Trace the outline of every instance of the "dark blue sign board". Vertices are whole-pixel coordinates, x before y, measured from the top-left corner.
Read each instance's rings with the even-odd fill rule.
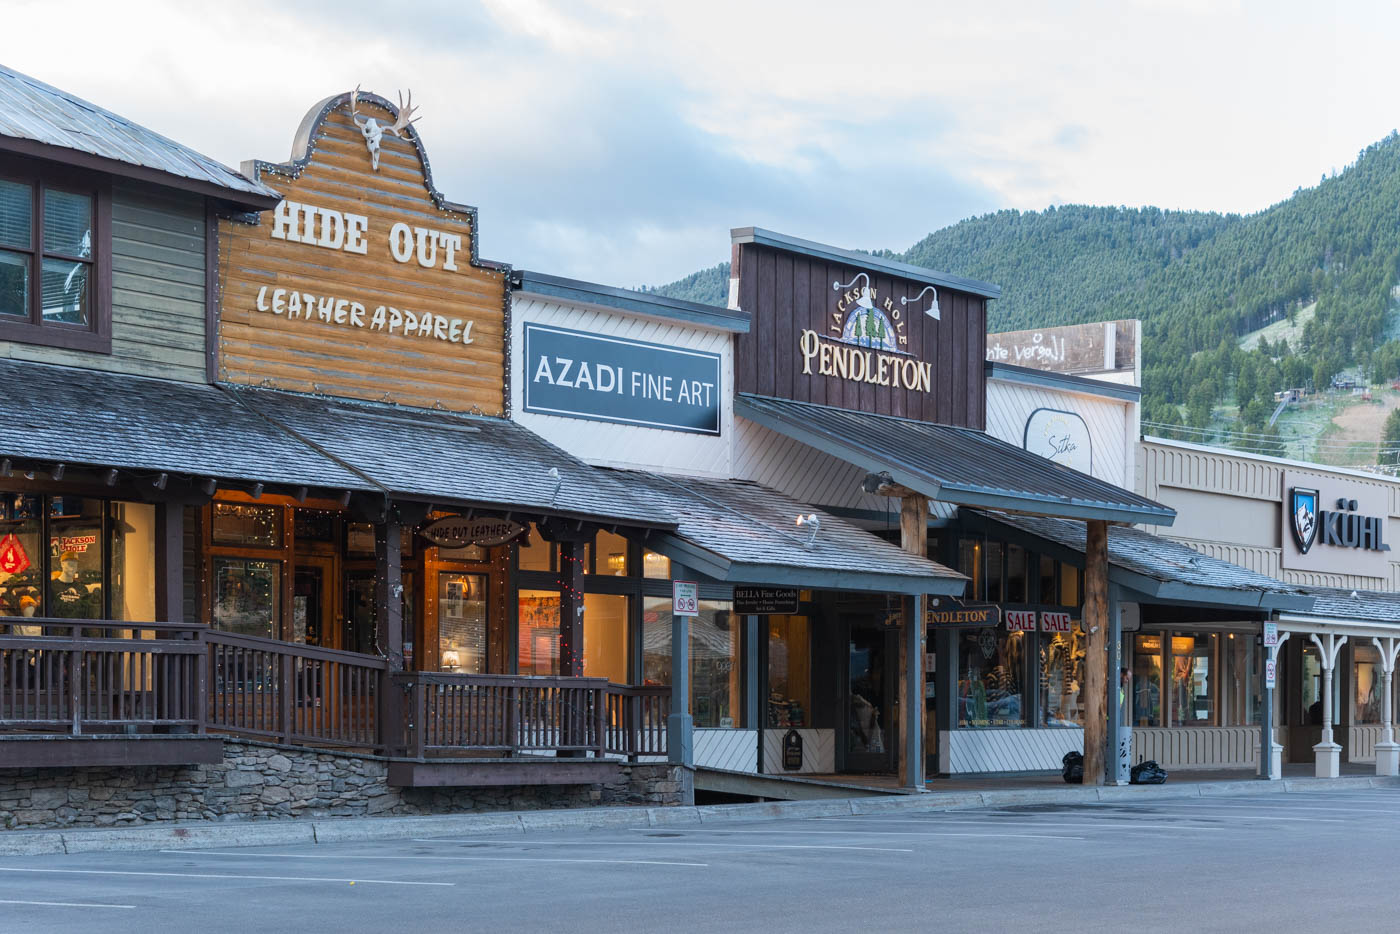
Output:
[[[720,435],[721,356],[714,353],[686,350],[622,338],[592,334],[526,322],[524,329],[524,411],[710,435]]]

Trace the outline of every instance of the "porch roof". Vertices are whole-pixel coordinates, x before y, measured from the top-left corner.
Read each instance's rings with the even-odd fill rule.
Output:
[[[680,523],[675,532],[649,535],[646,545],[688,568],[720,581],[818,589],[961,595],[967,578],[958,572],[920,556],[908,554],[895,545],[848,522],[751,481],[656,474],[619,469],[613,472],[659,509],[676,516]],[[797,515],[817,514],[820,524],[815,536],[795,525]]]
[[[1269,610],[1308,610],[1314,599],[1302,589],[1199,552],[1184,544],[1130,527],[1110,526],[1108,530],[1108,552],[1110,580],[1149,602],[1203,604]],[[1043,517],[1014,515],[990,511],[973,512],[1000,526],[1026,533],[1044,543],[1053,543],[1081,557],[1085,551],[1086,527],[1083,523]]]
[[[1309,587],[1304,587],[1302,591],[1314,597],[1314,603],[1307,615],[1322,617],[1334,620],[1353,620],[1365,622],[1400,625],[1400,593]]]

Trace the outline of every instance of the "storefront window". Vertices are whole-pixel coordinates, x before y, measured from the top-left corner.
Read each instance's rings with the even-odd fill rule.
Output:
[[[43,587],[44,557],[40,547],[42,531],[42,501],[38,496],[5,495],[0,513],[0,613],[7,616],[32,617],[45,615],[43,608],[46,595]],[[16,630],[19,634],[40,635],[38,626]]]
[[[663,555],[649,551],[643,551],[643,576],[647,579],[671,580],[670,559]]]
[[[590,546],[593,555],[592,572],[598,575],[623,577],[629,575],[628,558],[629,541],[623,537],[609,532],[601,531],[596,534],[594,543]],[[587,569],[591,564],[584,564]]]
[[[1354,724],[1380,724],[1383,720],[1383,674],[1381,670],[1379,653],[1373,646],[1357,645],[1353,649],[1353,679],[1355,711],[1353,717]]]
[[[1026,603],[1028,599],[1028,579],[1027,556],[1026,552],[1021,546],[1012,544],[1007,546],[1007,568],[1005,600],[1009,603]]]
[[[233,503],[215,502],[212,509],[212,541],[219,545],[244,546],[267,548],[281,548],[283,539],[282,526],[283,509],[276,506],[257,506]]]
[[[811,691],[810,629],[808,618],[801,616],[768,616],[767,620],[768,640],[768,679],[767,726],[772,727],[801,727],[810,725]]]
[[[1259,650],[1253,636],[1233,633],[1225,635],[1224,650],[1226,689],[1226,725],[1236,726],[1255,725],[1260,722],[1262,703],[1259,669]]]
[[[1163,636],[1159,634],[1138,634],[1133,638],[1132,697],[1132,724],[1141,727],[1160,727],[1162,723],[1161,707],[1162,691],[1162,656]]]
[[[997,728],[1020,727],[1025,725],[1025,700],[1023,680],[1025,633],[1007,633],[994,628],[960,630],[958,641],[958,726],[965,728]]]
[[[1044,727],[1083,727],[1083,679],[1085,652],[1085,639],[1080,623],[1076,621],[1070,633],[1043,633],[1039,635],[1041,645],[1040,708]]]
[[[1323,721],[1322,678],[1322,669],[1316,648],[1310,645],[1305,645],[1302,651],[1301,701],[1305,722],[1310,725],[1321,725]]]
[[[1061,563],[1059,567],[1060,577],[1059,602],[1061,606],[1076,607],[1080,606],[1080,570],[1072,565]]]
[[[212,559],[213,577],[213,627],[225,632],[276,639],[280,631],[281,562],[217,556]]]
[[[1041,604],[1052,605],[1056,604],[1058,600],[1057,575],[1056,573],[1057,565],[1053,558],[1041,555],[1038,562],[1039,594],[1038,599]]]
[[[587,677],[603,677],[616,684],[629,684],[628,660],[629,598],[621,595],[591,594],[585,594],[585,604],[583,630],[583,675]]]
[[[732,614],[730,602],[701,600],[698,614],[690,619],[691,693],[691,711],[696,728],[717,728],[740,727],[744,726],[741,703],[738,625],[740,619]],[[671,601],[667,598],[647,597],[644,604],[644,684],[671,684]]]
[[[526,543],[520,546],[520,571],[551,571],[556,570],[554,562],[554,546],[540,537],[540,530],[532,525],[530,529],[530,538]]]
[[[519,661],[518,672],[523,675],[557,675],[559,671],[559,639],[560,597],[559,592],[520,590],[518,600],[519,637],[518,641]]]
[[[98,619],[104,617],[103,576],[102,501],[77,497],[50,497],[49,524],[49,570],[47,614],[54,617],[76,619]]]
[[[1173,634],[1170,638],[1172,666],[1172,722],[1174,726],[1215,725],[1217,696],[1213,665],[1217,636],[1210,634]]]
[[[148,622],[155,621],[155,509],[153,505],[118,502],[111,505],[111,531],[112,549],[110,582],[111,590],[111,611],[115,619]]]
[[[437,575],[439,588],[438,603],[439,664],[442,671],[478,674],[487,672],[486,642],[487,622],[487,579],[485,575],[441,572]]]
[[[972,600],[984,600],[986,595],[982,540],[965,538],[958,541],[958,570],[970,578],[966,591],[966,598]]]
[[[989,602],[996,603],[1002,602],[1004,598],[1003,566],[1002,562],[1003,550],[1002,542],[988,541],[985,546],[986,560],[986,598]]]

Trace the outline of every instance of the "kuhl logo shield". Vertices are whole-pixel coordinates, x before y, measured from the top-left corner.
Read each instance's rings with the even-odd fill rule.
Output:
[[[1290,492],[1291,531],[1300,552],[1306,554],[1316,540],[1318,531],[1319,491],[1315,489],[1300,488],[1294,487]]]

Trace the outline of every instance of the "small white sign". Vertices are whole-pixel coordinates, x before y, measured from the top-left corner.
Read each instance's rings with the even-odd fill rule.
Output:
[[[1270,622],[1263,623],[1263,644],[1267,647],[1275,647],[1279,645],[1278,623]]]
[[[680,616],[691,616],[698,615],[698,582],[673,580],[673,614]]]
[[[1072,620],[1070,614],[1066,612],[1041,612],[1041,632],[1066,633],[1072,632]]]
[[[1272,689],[1276,687],[1276,676],[1277,662],[1273,659],[1266,660],[1265,684],[1267,688]]]
[[[1005,613],[1007,632],[1036,632],[1036,610],[1009,610]]]

